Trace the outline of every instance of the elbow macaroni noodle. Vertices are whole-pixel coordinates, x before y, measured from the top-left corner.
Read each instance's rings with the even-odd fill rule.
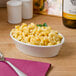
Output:
[[[11,35],[16,39],[19,41],[30,44],[35,45],[47,46],[56,45],[60,43],[61,43],[62,37],[62,36],[58,34],[58,32],[51,29],[52,28],[48,26],[46,27],[42,26],[44,27],[38,27],[36,24],[32,23],[28,25],[25,23],[24,22],[21,26],[19,25],[15,26],[15,28],[11,30]]]

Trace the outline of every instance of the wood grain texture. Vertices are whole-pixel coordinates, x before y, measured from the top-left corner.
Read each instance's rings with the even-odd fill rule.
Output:
[[[6,4],[8,0],[0,0],[0,7],[6,7]]]
[[[34,17],[32,19],[28,20],[23,20],[23,22],[29,23],[33,22],[37,24],[38,23],[43,23],[45,22],[54,29],[57,30],[64,35],[65,39],[65,42],[63,46],[60,51],[59,55],[53,58],[41,58],[29,56],[24,54],[17,49],[16,48],[12,40],[9,35],[10,31],[15,25],[9,24],[7,21],[7,15],[6,8],[0,8],[0,50],[4,55],[5,57],[12,58],[23,59],[37,61],[51,63],[52,65],[52,67],[49,71],[47,75],[48,76],[76,76],[76,29],[70,29],[65,27],[62,23],[62,19],[57,17],[46,16],[42,15],[34,15]]]

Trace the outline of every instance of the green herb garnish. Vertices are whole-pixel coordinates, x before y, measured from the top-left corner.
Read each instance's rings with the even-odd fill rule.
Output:
[[[47,27],[48,26],[45,22],[43,25],[43,26]]]
[[[38,27],[43,27],[41,26],[47,27],[48,26],[45,22],[42,26],[42,24],[37,24]]]
[[[40,24],[37,24],[37,26],[42,27],[44,25]]]

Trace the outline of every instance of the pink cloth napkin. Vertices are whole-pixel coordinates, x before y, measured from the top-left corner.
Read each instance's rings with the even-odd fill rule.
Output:
[[[39,62],[26,60],[15,59],[7,58],[5,59],[9,61],[23,72],[27,74],[29,76],[45,76],[48,70],[51,65],[51,64]],[[0,62],[0,76],[18,76],[14,70],[7,64],[3,62]]]

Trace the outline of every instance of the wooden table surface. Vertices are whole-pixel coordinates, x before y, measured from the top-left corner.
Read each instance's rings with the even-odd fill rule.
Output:
[[[13,25],[8,23],[7,20],[7,13],[6,8],[0,8],[0,50],[4,55],[5,57],[12,58],[22,59],[29,60],[44,62],[51,63],[52,65],[52,67],[49,71],[47,75],[48,76],[76,76],[76,29],[70,29],[65,27],[62,23],[62,19],[57,17],[48,16],[40,15],[35,15],[32,19],[28,20],[23,20],[23,22],[30,23],[32,22],[37,23],[43,23],[45,22],[54,29],[57,30],[64,35],[65,39],[65,42],[63,46],[60,51],[59,55],[53,58],[41,58],[29,56],[24,54],[17,49],[16,48],[12,40],[9,35],[10,30],[15,26]]]

